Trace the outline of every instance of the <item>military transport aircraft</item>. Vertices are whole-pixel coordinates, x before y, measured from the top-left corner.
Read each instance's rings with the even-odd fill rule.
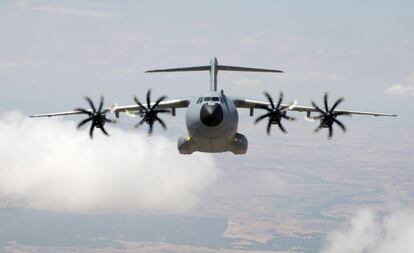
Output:
[[[109,135],[104,127],[105,123],[112,123],[116,121],[106,118],[107,113],[114,113],[118,119],[121,112],[129,116],[139,115],[142,119],[134,127],[138,127],[145,123],[149,126],[149,135],[153,130],[154,125],[157,121],[165,130],[167,125],[158,115],[165,113],[176,115],[176,109],[187,108],[185,117],[188,134],[178,138],[177,144],[179,153],[184,154],[191,154],[196,151],[213,153],[230,151],[235,154],[246,154],[248,147],[248,140],[244,135],[238,132],[238,108],[249,109],[252,117],[255,109],[263,110],[265,114],[257,117],[254,123],[267,119],[267,134],[271,134],[271,126],[276,124],[283,133],[287,132],[282,124],[282,120],[292,121],[296,118],[287,115],[288,111],[306,112],[305,119],[312,121],[319,120],[319,124],[314,131],[315,133],[327,127],[329,139],[333,136],[333,126],[336,125],[346,133],[346,126],[336,117],[353,114],[379,116],[397,116],[393,114],[344,110],[337,109],[338,105],[345,99],[340,98],[329,109],[328,102],[328,94],[324,94],[324,107],[320,107],[312,101],[312,106],[299,106],[296,101],[283,105],[283,93],[281,93],[276,103],[268,93],[263,92],[268,101],[260,101],[239,97],[227,96],[223,90],[218,91],[217,82],[218,71],[239,71],[284,73],[278,70],[219,65],[217,60],[214,56],[210,61],[210,65],[204,66],[151,70],[146,73],[163,72],[196,71],[210,71],[210,91],[202,96],[190,99],[182,99],[166,100],[166,96],[159,97],[155,103],[151,103],[151,89],[146,93],[146,103],[142,103],[134,96],[135,104],[124,106],[113,105],[109,108],[104,108],[104,100],[102,96],[97,108],[89,97],[85,98],[92,109],[79,108],[66,112],[34,115],[30,117],[48,117],[68,115],[84,114],[88,117],[79,123],[78,129],[89,122],[91,123],[89,134],[92,139],[94,129],[99,128],[105,135]]]

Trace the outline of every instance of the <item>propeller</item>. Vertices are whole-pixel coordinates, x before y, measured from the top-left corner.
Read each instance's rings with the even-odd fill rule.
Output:
[[[344,133],[346,132],[346,128],[344,124],[336,118],[338,117],[336,116],[345,115],[350,115],[344,112],[335,112],[335,110],[339,104],[343,102],[345,98],[340,98],[335,102],[331,108],[329,108],[328,103],[328,93],[325,93],[324,98],[324,106],[325,110],[323,110],[319,107],[317,106],[315,102],[311,101],[314,108],[321,114],[319,116],[313,117],[311,118],[314,119],[319,119],[320,121],[320,125],[316,128],[314,130],[315,133],[319,132],[322,128],[328,128],[329,132],[328,133],[328,139],[332,138],[333,134],[333,125],[335,124],[339,126],[343,131]]]
[[[271,131],[271,128],[272,124],[276,124],[283,133],[287,133],[286,129],[285,129],[281,123],[282,119],[284,119],[292,121],[297,120],[293,117],[287,116],[286,113],[289,108],[293,108],[296,104],[296,101],[290,105],[290,106],[283,109],[281,109],[281,105],[283,101],[283,94],[281,91],[280,94],[279,99],[276,105],[274,103],[272,98],[269,93],[265,92],[264,93],[264,94],[267,98],[270,104],[270,108],[267,106],[260,107],[263,109],[267,111],[267,113],[257,117],[254,123],[256,124],[262,120],[266,118],[268,118],[267,130],[267,134],[270,135]]]
[[[134,100],[136,104],[140,106],[141,109],[142,107],[142,115],[141,113],[142,120],[135,125],[135,128],[137,128],[142,125],[142,124],[147,123],[149,127],[148,132],[151,135],[153,131],[154,123],[157,122],[161,125],[164,130],[168,129],[164,121],[160,118],[158,116],[159,113],[171,113],[171,111],[167,109],[157,109],[157,107],[161,102],[167,98],[166,96],[162,96],[156,100],[156,101],[151,107],[151,90],[148,90],[147,94],[146,95],[146,106],[141,103],[136,96],[134,96]]]
[[[107,136],[109,136],[108,132],[106,131],[104,127],[105,123],[114,123],[114,121],[106,118],[106,110],[103,111],[104,99],[103,95],[102,97],[101,95],[100,102],[98,109],[96,109],[96,107],[93,102],[89,97],[85,97],[85,99],[88,103],[90,105],[91,109],[87,110],[83,108],[76,108],[75,110],[80,112],[80,114],[84,114],[88,116],[89,117],[79,123],[77,127],[79,129],[84,125],[89,122],[92,122],[91,125],[89,132],[90,138],[93,139],[93,133],[95,128],[100,128],[103,133]]]

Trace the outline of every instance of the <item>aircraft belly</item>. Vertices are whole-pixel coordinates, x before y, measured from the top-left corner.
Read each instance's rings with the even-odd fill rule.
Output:
[[[204,152],[215,153],[220,152],[224,152],[228,151],[228,142],[222,139],[217,139],[209,138],[211,139],[200,140],[197,142],[196,143],[197,147],[197,151]]]

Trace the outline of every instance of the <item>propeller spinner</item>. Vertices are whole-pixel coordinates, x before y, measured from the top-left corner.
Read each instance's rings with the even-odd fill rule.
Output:
[[[106,136],[110,136],[104,127],[105,123],[114,123],[114,121],[106,118],[106,111],[103,111],[104,99],[103,95],[102,97],[101,95],[100,102],[98,109],[97,110],[93,102],[89,97],[85,97],[86,102],[87,101],[91,108],[90,110],[87,110],[83,108],[76,108],[75,110],[80,112],[80,114],[84,114],[88,116],[89,117],[79,123],[77,127],[79,129],[84,125],[89,122],[91,122],[91,126],[89,132],[90,138],[93,139],[93,133],[95,128],[99,128]]]
[[[313,117],[311,118],[314,119],[319,119],[320,121],[320,125],[316,128],[314,130],[315,133],[319,132],[322,128],[328,128],[329,132],[328,133],[328,139],[332,138],[333,134],[333,125],[335,124],[339,126],[343,131],[344,133],[346,132],[346,128],[344,124],[336,118],[338,117],[336,116],[345,115],[349,115],[345,112],[337,111],[336,113],[335,110],[339,104],[343,102],[345,98],[340,98],[335,102],[331,108],[329,108],[328,103],[328,93],[325,93],[324,98],[324,106],[325,110],[323,110],[319,107],[317,106],[315,102],[312,101],[312,104],[315,108],[320,114],[319,116]]]
[[[161,125],[164,130],[168,129],[164,121],[160,118],[158,116],[159,113],[171,113],[171,111],[167,109],[157,109],[158,105],[164,100],[166,99],[166,96],[162,96],[156,100],[156,101],[151,107],[151,90],[148,90],[147,94],[146,95],[146,102],[147,102],[146,106],[141,103],[136,96],[134,96],[134,100],[136,104],[140,106],[142,109],[142,120],[135,125],[135,128],[137,128],[143,124],[146,123],[149,125],[148,134],[152,134],[153,130],[154,123],[157,122]]]
[[[279,99],[276,105],[275,107],[275,105],[272,98],[269,93],[265,92],[264,93],[264,94],[267,98],[270,104],[270,108],[267,106],[262,107],[262,109],[267,110],[267,113],[256,118],[256,119],[254,123],[256,124],[262,120],[266,118],[268,118],[268,122],[266,131],[269,136],[271,133],[271,128],[272,124],[276,124],[283,133],[287,133],[286,129],[284,127],[281,122],[283,118],[284,119],[291,121],[295,121],[295,118],[286,115],[287,108],[281,109],[281,104],[283,101],[283,94],[281,91],[280,94]]]

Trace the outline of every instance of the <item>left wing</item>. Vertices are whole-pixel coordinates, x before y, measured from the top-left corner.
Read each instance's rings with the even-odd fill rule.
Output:
[[[269,107],[271,103],[265,101],[253,100],[242,98],[232,98],[237,108],[244,108],[253,110],[254,109],[261,109],[264,107]],[[316,108],[312,106],[306,106],[296,105],[295,101],[290,104],[281,104],[280,107],[283,110],[288,111],[307,112],[309,116],[309,114],[313,112],[319,112]],[[338,112],[343,113],[349,115],[355,114],[356,115],[361,115],[382,116],[386,116],[395,117],[398,115],[393,114],[374,112],[357,111],[351,110],[344,110],[336,109],[332,112]]]

